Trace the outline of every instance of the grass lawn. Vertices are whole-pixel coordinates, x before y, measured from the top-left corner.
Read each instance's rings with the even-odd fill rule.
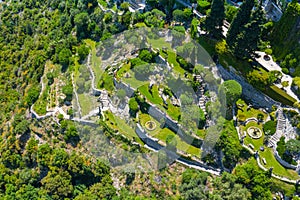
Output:
[[[206,135],[206,131],[203,129],[197,129],[196,135],[201,138],[204,139]]]
[[[140,113],[139,116],[139,121],[141,125],[151,136],[155,137],[159,134],[162,129],[160,127],[160,122],[159,122],[150,116],[151,115]],[[155,129],[151,131],[145,128],[145,123],[149,121],[151,121],[155,122],[156,126],[156,128]]]
[[[265,151],[261,152],[260,153],[260,158],[265,158],[266,160],[266,165],[263,165],[267,168],[273,167],[273,173],[277,175],[286,177],[292,179],[296,180],[299,179],[299,175],[294,171],[293,170],[289,170],[285,168],[278,162],[274,156],[271,148],[265,148]],[[262,160],[261,163],[263,164]]]
[[[169,129],[167,128],[165,128],[160,131],[160,133],[155,137],[164,142],[166,142],[167,135],[173,135],[177,142],[177,149],[192,155],[193,156],[200,157],[201,153],[201,151],[200,149],[190,145],[181,140],[181,138]]]
[[[175,52],[173,51],[167,51],[168,57],[167,55],[167,60],[171,66],[172,64],[173,66],[175,71],[176,71],[182,75],[184,75],[184,74],[186,71],[182,68],[181,67],[179,63],[177,62],[176,57],[177,57]]]
[[[274,85],[270,86],[270,87],[266,89],[265,93],[273,99],[277,101],[284,103],[282,104],[293,106],[293,105],[296,101],[296,99],[295,99],[289,95],[287,93],[276,86]]]
[[[144,85],[148,85],[150,83],[147,81],[141,81],[136,79],[135,77],[135,73],[133,71],[129,71],[130,77],[128,78],[123,77],[122,80],[124,82],[128,84],[132,87],[136,89]]]
[[[153,48],[160,48],[158,49],[167,48],[168,50],[172,50],[171,44],[165,41],[165,38],[153,39],[149,39],[148,37],[148,43],[150,43],[151,44]]]
[[[82,114],[83,116],[89,114],[89,112],[93,110],[95,108],[94,105],[95,107],[95,102],[93,102],[90,95],[84,93],[82,94],[78,94],[78,98],[81,109]]]
[[[167,99],[168,106],[167,113],[171,118],[177,121],[179,121],[179,118],[181,114],[181,110],[180,107],[175,106],[171,103],[170,99]]]
[[[118,78],[122,78],[126,72],[128,72],[130,69],[131,64],[129,62],[128,64],[124,64],[117,72],[117,76]]]
[[[177,144],[177,149],[192,155],[198,157],[200,157],[201,150],[195,147],[190,145],[183,141],[181,139],[177,134],[170,130],[171,129],[165,128],[161,129],[160,126],[160,122],[157,121],[147,114],[144,114],[140,113],[139,116],[140,123],[143,127],[151,136],[156,138],[166,143],[166,139],[168,135],[172,135],[176,138]],[[153,131],[149,131],[149,130],[145,128],[145,123],[148,121],[153,121],[155,122],[157,126],[156,127]]]
[[[268,148],[263,145],[263,142],[264,134],[261,138],[257,139],[253,139],[247,134],[246,139],[245,137],[244,143],[247,145],[251,143],[254,147],[254,151],[259,151],[262,165],[263,163],[262,158],[265,158],[266,160],[266,165],[263,165],[267,168],[273,167],[273,173],[277,175],[285,177],[296,180],[296,179],[300,178],[299,177],[295,171],[286,169],[278,162],[274,156],[271,148]],[[246,127],[242,127],[244,128],[242,129],[246,131],[247,128],[251,126],[255,126],[261,128],[262,125],[257,125],[257,123],[253,122],[249,122]],[[264,151],[260,151],[259,148],[262,146],[264,146],[265,150]]]
[[[111,112],[107,112],[106,111],[105,116],[110,123],[107,123],[111,128],[115,130],[119,130],[119,132],[128,138],[133,140],[137,142],[142,145],[144,144],[135,132],[135,130],[127,124],[124,120],[117,116],[114,116]]]
[[[253,117],[257,118],[257,117],[258,114],[262,114],[264,116],[264,120],[268,119],[267,118],[267,114],[259,110],[252,108],[251,107],[248,111],[247,109],[248,105],[243,100],[239,99],[236,103],[238,106],[239,107],[238,112],[238,118],[241,118],[239,117],[246,119]]]
[[[85,42],[91,49],[90,54],[91,52],[91,66],[94,72],[95,76],[95,84],[98,84],[101,79],[101,75],[103,74],[103,71],[101,67],[101,58],[96,55],[97,50],[96,49],[96,42],[93,41],[89,39],[88,38]]]
[[[47,111],[48,98],[50,89],[50,86],[46,85],[44,90],[39,98],[36,102],[33,107],[35,112],[40,115],[45,115]]]
[[[158,86],[157,85],[153,85],[151,91],[151,92],[150,94],[149,88],[149,84],[145,85],[144,85],[138,88],[141,94],[145,96],[150,102],[157,105],[161,105],[163,104],[163,100],[160,95],[158,90]]]
[[[248,132],[246,136],[246,137],[244,141],[244,142],[246,145],[251,144],[254,146],[254,151],[259,150],[260,147],[264,145],[263,144],[264,132],[263,135],[258,139],[252,139],[248,134]],[[247,129],[252,126],[260,128],[263,133],[262,125],[263,124],[258,124],[255,122],[251,122],[253,121],[249,122],[246,126],[242,126],[242,130],[243,132],[246,131],[247,133]]]

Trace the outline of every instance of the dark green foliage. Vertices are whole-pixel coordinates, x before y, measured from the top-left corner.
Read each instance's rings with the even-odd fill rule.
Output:
[[[269,135],[273,135],[276,131],[276,125],[277,125],[276,121],[269,120],[271,121],[267,121],[264,125],[263,123],[263,130],[265,134]]]
[[[270,184],[270,179],[268,176],[267,172],[262,171],[257,165],[256,162],[255,158],[251,158],[248,162],[242,165],[238,165],[235,169],[235,173],[237,177],[237,182],[242,184],[246,186],[251,192],[253,197],[256,199],[271,199],[271,193],[269,188]]]
[[[164,13],[166,13],[167,18],[170,19],[171,19],[172,15],[172,12],[176,1],[174,0],[159,0],[159,2],[160,6],[164,9]]]
[[[54,77],[53,73],[49,72],[49,74],[48,72],[46,76],[48,80],[48,85],[52,85],[54,81]]]
[[[80,45],[77,51],[79,57],[79,61],[81,62],[85,60],[89,53],[89,49],[88,47],[84,45]]]
[[[205,172],[197,171],[193,169],[186,169],[182,176],[182,180],[181,185],[179,189],[181,194],[184,199],[193,199],[198,200],[207,199],[208,192],[205,189],[205,185],[207,180],[208,174]]]
[[[254,5],[254,1],[252,0],[244,0],[243,4],[242,4],[230,27],[227,34],[227,40],[226,38],[227,43],[231,49],[235,44],[239,33],[240,34],[241,33],[244,26],[249,22],[251,14],[251,11]]]
[[[299,67],[299,63],[300,57],[299,58],[300,49],[298,41],[300,34],[299,27],[297,27],[300,17],[300,6],[298,2],[296,1],[292,1],[288,6],[283,15],[279,21],[279,22],[274,25],[274,28],[271,34],[271,44],[273,52],[275,56],[278,60],[284,60],[284,59],[287,55],[292,54],[292,57],[296,58],[298,61],[298,65]]]
[[[71,53],[70,49],[67,49],[65,48],[61,50],[58,55],[58,60],[59,62],[64,68],[69,65],[70,61],[70,57],[72,56],[72,51]]]
[[[150,52],[149,51],[149,50],[144,49],[142,50],[141,50],[138,57],[143,61],[147,63],[151,63],[154,62],[154,59],[156,55],[154,53]],[[137,65],[135,62],[134,65]]]
[[[283,153],[284,154],[286,150],[285,142],[284,139],[286,138],[282,137],[281,136],[280,141],[277,142],[277,146],[276,150],[277,150],[279,155],[282,157]]]
[[[251,195],[250,191],[241,184],[237,182],[237,177],[234,175],[227,172],[224,172],[221,177],[216,177],[213,181],[213,185],[216,189],[213,192],[210,197],[212,199],[251,199]]]
[[[222,0],[213,0],[212,3],[211,7],[211,11],[208,16],[207,16],[204,24],[204,28],[205,28],[209,35],[215,38],[219,39],[222,37],[223,27],[222,29],[223,23],[223,22],[225,19],[225,12],[224,1]]]
[[[83,12],[78,14],[74,17],[74,23],[76,26],[77,30],[77,34],[78,38],[82,39],[87,37],[87,33],[86,32],[88,29],[89,16],[87,12]]]
[[[135,98],[130,98],[129,102],[129,106],[131,115],[135,117],[137,112],[138,112],[139,108],[139,106]]]
[[[161,27],[159,28],[163,27],[163,26],[165,22],[164,19],[165,21],[166,16],[163,12],[157,9],[154,9],[150,12],[145,13],[144,18],[145,16],[145,21],[144,21],[147,26],[152,27]]]
[[[210,7],[211,3],[209,1],[205,0],[199,0],[197,1],[198,7],[197,5],[197,10],[203,14],[206,14],[206,12]]]
[[[235,56],[241,59],[246,58],[251,58],[254,53],[254,52],[258,47],[258,43],[260,39],[261,34],[262,26],[264,23],[264,14],[262,8],[258,7],[253,13],[250,19],[249,18],[249,23],[245,24],[242,28],[239,28],[239,32],[234,40],[235,40],[234,44],[233,46],[232,42],[227,39],[228,44],[231,48],[232,49]],[[228,37],[232,37],[229,34]]]
[[[29,130],[29,122],[27,120],[23,120],[17,124],[14,129],[14,133],[17,135],[21,135],[27,133]]]
[[[223,162],[224,166],[230,169],[232,169],[236,164],[239,159],[241,153],[242,147],[240,144],[237,133],[232,121],[226,121],[223,127],[219,141],[217,143],[217,149],[219,149],[223,151],[224,155]]]
[[[298,155],[300,151],[300,140],[290,139],[292,140],[289,140],[286,144],[286,149],[288,153],[294,156]]]
[[[39,97],[40,87],[38,86],[34,86],[32,87],[28,90],[27,95],[25,99],[26,103],[28,106],[28,107],[32,105],[38,98]]]
[[[73,88],[71,84],[69,84],[65,86],[62,88],[62,91],[66,96],[65,100],[67,101],[71,101],[73,96]]]
[[[225,13],[226,17],[226,20],[230,23],[232,22],[234,18],[238,11],[238,9],[234,6],[227,6],[226,9]]]

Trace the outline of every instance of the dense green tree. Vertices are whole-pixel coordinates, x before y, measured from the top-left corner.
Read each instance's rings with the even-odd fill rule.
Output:
[[[179,189],[181,196],[182,194],[183,199],[187,199],[200,200],[208,199],[208,191],[204,189],[207,181],[208,174],[205,172],[197,171],[193,169],[188,169],[186,170],[185,170],[182,176],[182,180],[181,185]]]
[[[265,134],[269,135],[273,135],[276,131],[276,123],[277,125],[276,121],[274,121],[270,120],[263,124],[263,129]]]
[[[129,102],[129,106],[131,114],[131,115],[135,117],[137,112],[138,112],[139,108],[139,106],[135,98],[130,98]]]
[[[240,183],[244,184],[251,192],[252,193],[252,197],[254,197],[258,199],[266,199],[266,200],[271,198],[271,193],[269,188],[270,180],[267,174],[269,172],[265,172],[260,169],[259,168],[256,163],[256,160],[252,157],[248,162],[242,165],[238,165],[235,169],[235,173],[237,177],[237,181]]]
[[[226,20],[230,23],[232,22],[234,18],[238,11],[238,9],[234,6],[227,6],[226,9],[225,13],[226,17]]]
[[[26,95],[25,100],[28,106],[30,106],[37,100],[39,96],[40,88],[37,86],[34,86],[30,87],[30,88],[27,93],[27,97]]]
[[[14,129],[14,133],[20,135],[27,133],[29,130],[29,122],[26,120],[22,120],[21,122],[16,125]]]
[[[194,18],[193,17],[191,24],[191,26],[190,33],[193,39],[195,39],[197,35],[198,31],[198,27],[199,23],[198,19]]]
[[[221,135],[217,143],[216,147],[221,150],[224,154],[223,161],[224,166],[230,169],[232,169],[236,164],[240,157],[240,156],[242,149],[240,142],[238,138],[237,133],[232,121],[226,121],[224,124],[223,129],[221,133]]]
[[[262,28],[263,23],[264,25],[264,14],[262,9],[259,5],[253,13],[250,19],[250,22],[246,24],[243,28],[240,28],[240,32],[235,40],[236,41],[235,45],[231,46],[233,50],[234,55],[241,59],[246,58],[251,58],[255,51],[257,50],[260,39]]]
[[[263,71],[254,70],[250,72],[249,72],[247,76],[248,81],[255,87],[261,90],[265,90],[266,86],[270,84],[269,74],[268,73]]]
[[[155,9],[158,5],[159,1],[157,0],[146,0],[146,5],[153,9],[154,7]]]
[[[70,49],[65,48],[61,50],[58,55],[58,60],[60,64],[64,67],[68,66],[70,62],[70,58],[72,55],[72,51],[71,53]]]
[[[86,38],[87,36],[87,32],[86,32],[88,29],[89,19],[90,21],[89,16],[87,12],[82,12],[78,14],[74,17],[74,23],[76,26],[77,33],[76,33],[78,37],[78,38],[83,39],[81,38]]]
[[[41,182],[43,187],[50,196],[52,196],[53,199],[59,199],[62,197],[66,197],[70,196],[73,191],[73,187],[71,183],[71,178],[70,174],[66,171],[60,170],[56,170],[58,171],[50,171],[47,175],[47,176],[43,178]]]
[[[252,0],[244,0],[241,6],[240,7],[238,12],[233,20],[227,34],[227,38],[226,41],[229,47],[231,48],[235,46],[236,45],[236,41],[238,36],[241,32],[243,28],[250,20],[251,12],[255,2]]]
[[[169,19],[170,20],[172,16],[172,12],[174,8],[175,2],[175,0],[159,0],[159,3],[162,8],[163,8],[165,13],[166,13],[167,17],[167,19]]]
[[[292,139],[288,141],[287,141],[286,145],[285,143],[286,149],[288,152],[289,153],[294,156],[299,155],[300,151],[300,141],[298,140]]]
[[[85,60],[89,53],[89,48],[86,46],[82,44],[82,45],[79,46],[77,50],[78,55],[79,57],[79,61],[81,62]]]
[[[65,86],[62,88],[62,91],[66,96],[65,100],[70,101],[72,100],[73,94],[73,88],[71,84],[69,84]]]
[[[231,105],[235,103],[237,99],[241,96],[242,92],[242,88],[240,84],[237,81],[233,80],[226,80],[220,87],[220,92],[224,92],[226,96],[226,103],[229,105]]]
[[[54,81],[54,77],[53,73],[50,72],[46,74],[46,76],[48,80],[48,85],[52,85]]]
[[[213,191],[212,195],[210,195],[211,198],[216,199],[237,199],[244,200],[251,199],[251,194],[249,190],[242,185],[237,183],[237,178],[235,175],[225,172],[224,172],[221,177],[217,177],[213,180],[213,184],[215,188]]]
[[[222,38],[223,26],[223,25],[225,18],[225,12],[224,1],[222,0],[213,0],[211,6],[211,11],[206,18],[204,25],[204,27],[208,34],[213,37],[218,39]]]
[[[173,15],[174,20],[175,20],[179,22],[184,22],[186,20],[184,11],[177,9],[175,10],[174,10],[172,15]]]

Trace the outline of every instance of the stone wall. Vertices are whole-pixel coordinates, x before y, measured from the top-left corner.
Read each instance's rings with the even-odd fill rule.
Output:
[[[202,168],[205,170],[207,170],[215,172],[217,174],[219,174],[221,170],[220,169],[209,166],[208,166],[204,163],[200,161],[196,161],[187,159],[182,157],[176,153],[174,152],[169,151],[166,149],[164,149],[167,153],[169,157],[173,158],[189,166],[197,166]],[[142,141],[147,145],[152,148],[156,150],[160,150],[164,148],[166,148],[165,147],[161,145],[156,141],[149,137],[146,131],[142,128],[140,124],[137,124],[135,131]]]
[[[274,155],[277,161],[282,165],[287,168],[291,169],[296,170],[297,166],[290,164],[285,161],[281,158],[276,150],[274,150]]]
[[[272,99],[256,89],[251,85],[242,77],[237,74],[235,70],[231,66],[230,71],[226,70],[223,66],[219,65],[217,65],[217,67],[221,75],[224,80],[236,80],[242,87],[242,95],[245,99],[256,107],[262,107],[268,110],[271,110],[273,104],[274,105],[279,105],[280,103]]]
[[[129,97],[132,97],[134,95],[135,89],[131,87],[132,86],[126,84],[126,83],[121,82],[123,81],[117,81],[115,77],[113,80],[114,82],[114,86],[117,87],[115,88],[119,90],[122,89],[126,91],[126,95]]]

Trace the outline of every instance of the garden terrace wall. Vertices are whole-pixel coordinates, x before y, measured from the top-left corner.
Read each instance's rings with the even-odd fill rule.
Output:
[[[297,169],[297,166],[293,165],[290,164],[285,161],[281,158],[276,150],[274,150],[274,155],[277,161],[282,165],[287,168],[295,170]]]
[[[230,66],[230,71],[226,70],[223,66],[218,64],[217,67],[221,75],[224,80],[236,80],[242,87],[242,95],[247,101],[252,103],[255,107],[262,107],[268,109],[266,110],[271,110],[273,104],[274,105],[279,105],[280,103],[263,94],[263,93],[257,90],[251,85],[242,77],[236,74],[236,71],[231,67]]]
[[[158,121],[161,122],[162,119],[166,120],[165,121],[165,126],[167,127],[179,136],[181,139],[187,143],[192,145],[198,148],[200,148],[203,142],[201,139],[199,139],[195,138],[188,134],[180,128],[177,122],[172,119],[168,115],[163,112],[158,108],[154,105],[148,102],[150,106],[148,112],[148,114]],[[130,87],[130,85],[128,85],[120,81],[118,82],[114,77],[114,83],[116,88],[120,89],[124,89],[126,91],[126,95],[130,97],[134,94],[135,89]]]

